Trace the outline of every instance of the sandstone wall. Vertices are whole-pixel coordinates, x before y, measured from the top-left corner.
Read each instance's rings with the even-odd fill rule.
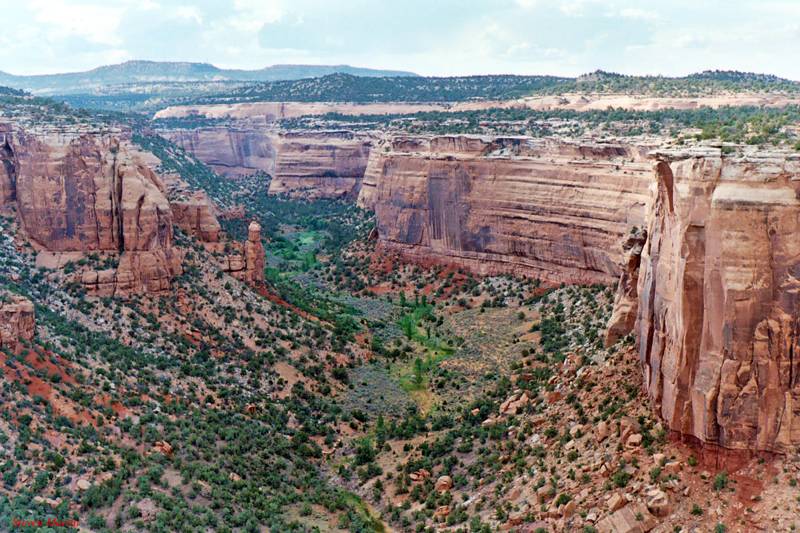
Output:
[[[357,134],[349,131],[322,131],[318,132],[286,132],[280,134],[278,144],[274,176],[270,184],[269,193],[274,194],[285,194],[298,198],[342,198],[355,199],[358,195],[367,164],[372,138],[368,135]]]
[[[638,284],[639,303],[636,330],[647,393],[671,430],[728,448],[786,452],[800,444],[800,288],[800,161],[797,154],[751,153],[743,157],[722,156],[719,149],[657,152],[655,205],[649,215],[647,241],[642,252]]]
[[[275,169],[276,149],[275,150],[276,135],[263,124],[248,124],[237,126],[226,126],[190,129],[162,130],[161,134],[214,169],[218,173],[230,177],[248,175],[262,171],[273,175]]]
[[[4,196],[5,202],[15,204],[22,231],[41,252],[113,252],[119,254],[119,267],[113,271],[86,272],[82,280],[90,291],[109,294],[145,291],[157,292],[169,288],[172,276],[180,270],[180,257],[172,248],[173,228],[172,213],[160,180],[130,143],[113,135],[79,133],[67,131],[22,132],[6,126],[6,133],[0,133],[0,146],[5,146],[4,166],[7,171],[0,175],[1,190],[11,191]]]
[[[358,203],[375,211],[379,246],[415,261],[453,264],[480,274],[511,273],[540,277],[549,282],[586,283],[612,283],[619,277],[622,252],[618,242],[633,226],[642,226],[651,176],[645,150],[618,144],[575,144],[518,137],[488,139],[471,136],[414,137],[400,136],[383,141],[372,149]]]

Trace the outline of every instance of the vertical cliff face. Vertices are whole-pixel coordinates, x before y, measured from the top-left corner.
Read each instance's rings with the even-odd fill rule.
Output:
[[[119,254],[119,267],[112,272],[86,272],[82,280],[89,290],[105,294],[125,294],[144,290],[153,292],[167,289],[174,274],[180,270],[180,259],[172,246],[172,214],[160,180],[141,159],[132,145],[111,135],[59,131],[31,133],[10,130],[4,138],[6,170],[5,184],[12,183],[8,176],[14,175],[13,195],[5,195],[5,201],[15,204],[22,229],[29,240],[39,249],[46,252],[110,252]]]
[[[649,216],[647,241],[642,252],[638,285],[639,305],[636,331],[647,393],[671,430],[728,448],[785,452],[800,444],[800,245],[797,237],[800,230],[800,162],[796,155],[758,153],[732,158],[720,155],[720,149],[657,152],[655,201]]]
[[[381,142],[372,150],[358,203],[375,211],[379,246],[399,252],[410,260],[453,264],[481,274],[514,273],[540,277],[549,282],[588,283],[617,281],[622,254],[618,245],[622,236],[643,223],[651,167],[639,149],[617,144],[575,144],[518,137],[491,139],[467,136],[443,136],[439,137],[397,137]]]
[[[258,172],[274,173],[275,169],[277,135],[262,124],[251,124],[250,122],[237,126],[214,127],[189,129],[163,130],[161,134],[221,174],[230,177],[249,175]]]
[[[279,138],[274,176],[270,184],[269,193],[274,194],[285,194],[297,198],[339,198],[356,199],[360,190],[368,160],[372,139],[368,136],[346,131],[322,131],[320,132],[292,132],[282,133]]]

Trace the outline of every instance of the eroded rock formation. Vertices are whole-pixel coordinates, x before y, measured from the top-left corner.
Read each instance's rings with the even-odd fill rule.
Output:
[[[21,296],[5,293],[1,293],[0,298],[0,347],[15,352],[20,340],[32,341],[35,334],[35,315],[33,302]]]
[[[292,197],[301,198],[344,198],[355,199],[359,192],[367,164],[371,143],[371,137],[347,131],[322,131],[318,132],[292,132],[282,133],[279,138],[274,176],[270,184],[269,193],[274,194],[287,194]]]
[[[636,321],[638,308],[638,284],[641,256],[647,236],[646,229],[634,227],[624,241],[622,245],[623,253],[622,271],[618,285],[612,314],[610,318],[605,337],[605,346],[609,347],[633,330]]]
[[[379,245],[385,249],[397,251],[410,260],[451,264],[482,274],[513,273],[539,277],[550,282],[585,283],[613,283],[619,278],[621,257],[618,241],[634,226],[642,226],[650,179],[650,164],[646,159],[646,150],[620,144],[570,143],[519,137],[489,139],[471,136],[410,137],[402,135],[382,142],[372,149],[358,204],[375,210]]]
[[[4,148],[4,175],[0,175],[3,190],[10,191],[4,199],[15,204],[23,233],[41,253],[76,252],[111,252],[119,255],[119,266],[112,271],[84,272],[82,280],[90,291],[102,294],[123,294],[142,291],[156,292],[169,288],[171,279],[180,269],[180,256],[172,247],[172,213],[159,178],[139,157],[135,148],[126,140],[120,141],[118,136],[102,134],[79,134],[67,131],[27,133],[6,128],[1,144]]]
[[[800,245],[797,237],[800,232],[800,159],[796,154],[749,152],[742,156],[725,156],[718,147],[655,152],[657,187],[653,207],[648,216],[647,241],[642,251],[638,287],[638,317],[636,329],[645,387],[655,407],[670,429],[703,442],[734,449],[787,452],[800,445]]]
[[[264,281],[265,255],[261,234],[261,226],[256,221],[252,221],[248,228],[248,239],[243,243],[234,243],[232,252],[223,257],[221,267],[226,272],[252,286],[262,285]]]
[[[170,200],[170,206],[175,224],[186,233],[195,237],[202,242],[216,242],[220,241],[221,227],[216,215],[214,205],[205,191],[193,191],[195,192],[182,194]]]

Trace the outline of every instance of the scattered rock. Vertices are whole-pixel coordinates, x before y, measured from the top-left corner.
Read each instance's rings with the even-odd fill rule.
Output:
[[[449,506],[439,506],[436,510],[433,517],[437,520],[444,521],[450,513],[450,509]]]
[[[447,492],[452,488],[453,482],[451,477],[446,475],[438,478],[435,484],[435,490],[441,493]]]
[[[430,477],[430,472],[425,469],[420,469],[408,475],[411,481],[416,483],[421,482]]]
[[[641,434],[636,433],[628,436],[625,442],[628,448],[636,448],[641,446],[643,438]]]
[[[91,484],[88,480],[84,479],[80,479],[76,482],[76,486],[79,490],[83,491],[88,490],[91,486]]]
[[[612,512],[616,511],[621,508],[627,503],[625,498],[619,493],[615,493],[606,499],[606,504],[608,509]]]
[[[609,434],[609,430],[608,425],[605,421],[600,421],[595,427],[594,431],[594,435],[596,442],[601,443],[607,438]]]
[[[174,452],[172,445],[165,441],[157,441],[154,445],[154,452],[161,453],[166,456],[171,456]]]
[[[663,491],[659,489],[654,489],[647,492],[646,497],[646,505],[649,511],[653,513],[655,516],[662,517],[669,515],[671,509],[668,495]]]

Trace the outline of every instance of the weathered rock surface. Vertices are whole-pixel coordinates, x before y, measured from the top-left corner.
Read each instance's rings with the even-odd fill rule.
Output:
[[[120,254],[119,265],[113,275],[84,276],[88,289],[106,294],[164,290],[169,287],[172,276],[180,270],[180,257],[172,248],[172,214],[161,182],[129,142],[108,134],[76,134],[68,131],[27,133],[8,128],[0,143],[4,148],[4,176],[1,175],[6,202],[14,202],[24,234],[40,250],[50,252],[114,252]]]
[[[261,171],[274,174],[276,155],[275,143],[277,139],[275,133],[265,127],[263,121],[254,124],[249,122],[217,127],[204,127],[193,129],[183,129],[161,130],[161,134],[221,174],[232,177],[252,174]]]
[[[321,131],[319,132],[287,132],[280,135],[278,143],[274,177],[270,183],[269,192],[273,194],[287,194],[292,197],[313,199],[322,198],[344,198],[355,199],[358,195],[367,164],[372,140],[369,136],[346,131]]]
[[[618,144],[578,144],[519,137],[489,139],[471,136],[416,137],[398,136],[380,143],[371,152],[358,204],[375,210],[379,247],[399,252],[408,259],[424,263],[436,262],[459,266],[480,274],[510,273],[541,277],[547,281],[575,283],[616,282],[620,274],[621,252],[617,243],[634,226],[642,226],[652,171],[642,149]]]
[[[5,294],[0,294],[0,348],[5,348],[14,351],[19,343],[20,339],[30,341],[34,338],[35,332],[35,314],[33,302],[21,296],[3,293]]]
[[[617,288],[612,316],[610,318],[605,337],[605,346],[609,347],[633,330],[638,309],[638,294],[637,289],[641,255],[646,239],[646,230],[639,228],[631,228],[631,232],[625,239],[622,246],[624,256],[621,275]]]
[[[265,252],[261,238],[261,226],[253,220],[248,227],[248,239],[243,243],[235,243],[233,252],[223,257],[221,268],[238,279],[250,285],[255,286],[263,284],[264,280],[265,258]]]
[[[670,430],[727,448],[787,452],[800,444],[800,297],[800,199],[800,156],[778,152],[748,152],[743,156],[724,156],[718,148],[697,148],[692,150],[655,152],[657,188],[648,223],[648,237],[642,253],[638,285],[639,303],[636,329],[646,391]]]
[[[215,213],[215,207],[205,191],[196,191],[189,194],[185,194],[170,200],[170,205],[174,223],[186,233],[195,237],[199,240],[205,242],[218,242],[222,229]]]

